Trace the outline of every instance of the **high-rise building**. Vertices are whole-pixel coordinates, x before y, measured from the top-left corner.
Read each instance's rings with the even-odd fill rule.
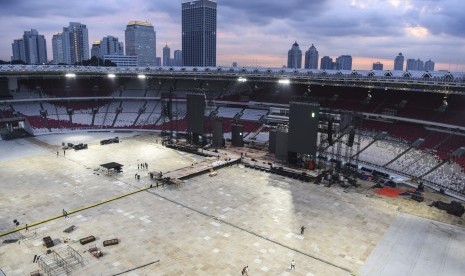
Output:
[[[124,55],[124,50],[123,43],[119,42],[118,38],[112,36],[108,36],[103,38],[99,41],[95,41],[92,45],[91,52],[91,56],[95,56],[101,58],[106,55],[112,55],[110,56],[119,55]]]
[[[101,39],[100,48],[101,56],[106,55],[124,55],[124,49],[123,42],[119,42],[119,38],[111,36],[107,36]]]
[[[78,64],[85,60],[89,60],[89,47],[88,34],[88,30],[85,25],[78,22],[70,22],[68,29],[69,36],[70,40],[70,45],[69,43],[70,48],[71,64]]]
[[[99,57],[101,56],[100,47],[101,41],[99,40],[92,42],[91,53],[91,58],[94,57]]]
[[[416,70],[415,68],[416,64],[416,60],[414,59],[407,59],[406,64],[406,70],[408,71],[412,70]]]
[[[340,70],[352,70],[352,57],[349,55],[342,55],[337,58],[336,57],[337,69]]]
[[[216,40],[217,36],[216,32],[217,26],[217,3],[209,0],[196,0],[182,3],[182,48],[183,66],[193,66],[212,67],[216,66]]]
[[[55,64],[61,63],[68,64],[79,64],[84,61],[89,59],[89,51],[88,30],[85,25],[77,22],[70,22],[70,24],[68,27],[64,27],[62,32],[54,35],[52,39],[53,59]]]
[[[403,71],[404,61],[404,56],[401,54],[403,53],[399,53],[396,57],[394,61],[394,70],[399,71]]]
[[[320,67],[321,70],[332,70],[333,68],[333,59],[328,56],[323,56],[325,57],[321,58]]]
[[[407,63],[406,68],[407,71],[423,71],[424,69],[424,63],[422,60],[418,59],[417,60],[413,59],[407,59]]]
[[[175,50],[174,53],[174,66],[178,66],[179,67],[183,66],[182,55],[182,51],[180,50]]]
[[[288,57],[287,68],[301,68],[302,66],[302,52],[300,49],[299,44],[295,41],[291,48],[288,52]]]
[[[139,66],[156,66],[156,33],[152,24],[148,22],[142,21],[129,21],[126,28],[125,33],[126,55],[131,56],[138,56],[138,60]]]
[[[430,58],[429,60],[424,63],[424,70],[427,71],[434,71],[435,62],[433,60],[432,62]]]
[[[60,32],[53,35],[52,39],[53,61],[54,64],[69,64],[70,62],[69,47],[69,36],[65,35],[61,32]],[[66,52],[67,54],[64,53]]]
[[[317,50],[314,46],[313,43],[311,46],[305,54],[305,68],[308,69],[318,69],[318,65],[319,55]]]
[[[12,44],[12,52],[13,54],[11,60],[14,61],[23,61],[25,64],[26,62],[26,57],[24,45],[24,40],[22,39],[15,39],[13,43]]]
[[[43,35],[39,35],[38,31],[32,28],[31,31],[25,31],[22,39],[18,39],[14,41],[12,45],[13,55],[13,60],[21,60],[27,64],[32,64],[34,65],[39,64],[43,64],[47,62],[47,58],[46,41]]]
[[[170,49],[166,43],[165,47],[163,47],[163,66],[170,66]]]
[[[378,61],[379,62],[373,63],[372,70],[381,70],[382,72],[383,68],[383,64]]]

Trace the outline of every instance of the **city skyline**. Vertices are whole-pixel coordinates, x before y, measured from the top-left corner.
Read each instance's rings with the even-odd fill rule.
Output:
[[[384,64],[384,70],[392,69],[394,60],[398,53],[402,52],[406,59],[434,60],[436,70],[465,71],[465,35],[462,30],[465,20],[459,12],[465,8],[465,4],[458,0],[430,1],[406,0],[364,0],[273,1],[258,0],[254,1],[230,0],[218,0],[217,66],[231,66],[235,60],[241,66],[280,67],[287,64],[287,51],[295,40],[305,52],[313,43],[318,50],[321,57],[328,56],[335,58],[342,54],[353,55],[353,69],[371,69],[373,63],[378,61]],[[165,0],[153,2],[142,0],[121,0],[115,6],[113,1],[82,1],[78,4],[43,0],[39,2],[21,1],[0,3],[1,22],[3,27],[0,49],[0,59],[9,60],[12,54],[11,43],[29,29],[35,29],[47,39],[47,52],[52,53],[51,45],[52,35],[58,31],[69,22],[80,22],[86,25],[89,31],[89,42],[111,35],[124,42],[124,30],[127,23],[132,20],[145,20],[153,23],[157,36],[157,56],[162,57],[161,49],[166,43],[174,50],[181,49],[181,3],[186,1],[173,1]]]

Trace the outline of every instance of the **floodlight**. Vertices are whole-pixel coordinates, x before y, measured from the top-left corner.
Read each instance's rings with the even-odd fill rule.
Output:
[[[140,79],[145,79],[146,77],[147,76],[143,74],[139,74],[137,77]]]
[[[243,77],[239,77],[238,80],[240,82],[247,82],[247,79]]]
[[[76,77],[76,74],[72,73],[67,73],[66,72],[65,77],[69,78],[73,78]]]
[[[288,79],[281,79],[277,81],[279,82],[277,83],[282,84],[290,84],[290,80]]]
[[[108,78],[116,78],[116,75],[114,74],[108,74]]]

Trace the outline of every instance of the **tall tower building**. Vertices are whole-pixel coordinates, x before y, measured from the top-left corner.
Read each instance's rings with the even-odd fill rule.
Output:
[[[411,71],[421,71],[425,70],[424,63],[422,60],[418,59],[417,60],[413,59],[407,59],[407,63],[406,68],[407,66],[406,70]]]
[[[22,39],[15,39],[13,43],[12,44],[12,61],[23,61],[25,64],[26,62],[26,57],[24,44],[24,40]]]
[[[85,25],[77,22],[70,22],[70,25],[68,27],[64,27],[62,32],[54,35],[52,39],[53,59],[56,64],[60,63],[69,64],[73,65],[83,63],[81,62],[89,59],[89,51],[88,30]]]
[[[25,31],[22,39],[18,39],[14,41],[12,45],[13,55],[13,60],[21,60],[28,64],[36,65],[37,64],[43,64],[47,62],[47,58],[46,41],[43,35],[39,35],[38,31],[32,28],[31,31]]]
[[[167,44],[166,44],[164,48],[163,49],[163,66],[171,66],[170,61],[170,49]]]
[[[332,70],[333,68],[333,59],[328,56],[323,56],[325,57],[321,58],[320,69],[323,70]]]
[[[70,62],[69,47],[69,36],[66,35],[61,32],[60,32],[53,35],[52,39],[53,61],[54,64],[69,64]]]
[[[416,60],[414,59],[407,59],[406,64],[406,70],[408,71],[417,70],[415,69],[416,65]]]
[[[336,57],[337,69],[340,70],[352,70],[352,57],[349,55],[342,55],[337,58]]]
[[[318,69],[318,65],[319,55],[317,50],[314,46],[313,43],[311,46],[305,54],[305,68],[308,69]]]
[[[69,45],[70,49],[70,56],[71,64],[79,64],[83,61],[89,59],[89,47],[88,34],[88,30],[85,25],[78,22],[70,22],[70,24],[67,31],[68,31],[70,41]]]
[[[427,71],[434,71],[435,62],[433,60],[432,62],[430,58],[429,60],[424,63],[424,70]]]
[[[118,38],[111,36],[106,36],[99,41],[95,41],[92,45],[91,52],[91,57],[95,56],[101,58],[102,58],[106,55],[124,55],[124,51],[123,44],[122,42],[119,42]]]
[[[212,67],[216,66],[216,46],[217,12],[217,3],[209,0],[196,0],[182,3],[182,48],[183,66],[191,66]]]
[[[424,69],[424,62],[422,60],[418,59],[417,59],[415,63],[415,70],[419,71],[423,71]]]
[[[301,51],[298,43],[296,41],[292,46],[290,50],[288,52],[288,57],[287,68],[301,68],[302,66],[302,51]]]
[[[182,51],[180,50],[175,50],[174,53],[174,66],[179,66],[177,67],[183,66],[182,53]]]
[[[401,71],[403,71],[404,59],[404,55],[403,57],[402,53],[399,53],[396,57],[394,61],[394,70]]]
[[[100,48],[101,41],[99,40],[92,42],[91,53],[91,58],[94,57],[100,57],[101,55],[101,51],[100,53],[101,47]]]
[[[101,56],[108,55],[124,55],[124,51],[123,42],[119,42],[119,38],[111,36],[107,36],[102,38],[100,45],[100,52]]]
[[[156,33],[153,26],[150,22],[140,21],[129,21],[126,28],[125,33],[126,55],[131,56],[138,56],[138,62],[139,66],[156,66]]]

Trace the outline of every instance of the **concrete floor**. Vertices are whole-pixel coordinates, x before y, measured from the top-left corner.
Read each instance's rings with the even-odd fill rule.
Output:
[[[0,238],[0,268],[8,275],[28,275],[39,268],[33,260],[35,254],[47,259],[46,249],[42,244],[42,237],[50,236],[58,243],[53,249],[65,256],[68,245],[76,250],[84,259],[84,265],[73,263],[71,267],[73,275],[111,275],[158,261],[124,275],[239,275],[243,266],[248,265],[250,275],[380,275],[429,275],[441,271],[456,275],[463,271],[463,266],[456,264],[465,257],[465,249],[458,246],[465,236],[464,228],[438,223],[434,224],[434,236],[428,228],[432,227],[429,220],[400,213],[396,205],[353,189],[329,188],[248,169],[240,165],[221,169],[215,177],[204,175],[188,180],[179,187],[169,186],[154,188],[60,218]],[[124,133],[74,133],[0,142],[0,233],[13,229],[13,220],[17,219],[22,225],[41,221],[62,214],[62,210],[73,211],[155,183],[147,176],[147,171],[172,171],[202,161],[203,157],[174,151],[157,144],[155,136]],[[109,176],[98,169],[98,165],[112,161],[124,164],[123,173]],[[89,149],[78,151],[56,152],[62,142],[89,143]],[[423,229],[427,241],[418,254],[418,242],[405,242],[418,233],[418,229]],[[121,137],[121,143],[101,146],[98,140],[116,136]],[[89,247],[95,244],[103,251],[103,257],[97,259],[88,252]],[[86,245],[80,245],[79,239],[93,234],[98,240]],[[118,237],[120,244],[103,248],[102,241]],[[447,248],[439,250],[431,245],[437,237]],[[419,255],[421,262],[398,262],[406,254],[413,260]],[[137,163],[149,163],[149,170],[137,170]],[[78,228],[70,234],[62,233],[71,224]],[[20,243],[4,244],[3,240],[21,238]],[[290,271],[289,266],[292,259],[296,260],[296,271]],[[391,261],[399,270],[386,269]],[[439,266],[442,270],[428,270],[427,266]],[[141,173],[141,180],[134,180],[134,173]],[[300,235],[301,225],[306,227],[305,233]]]

